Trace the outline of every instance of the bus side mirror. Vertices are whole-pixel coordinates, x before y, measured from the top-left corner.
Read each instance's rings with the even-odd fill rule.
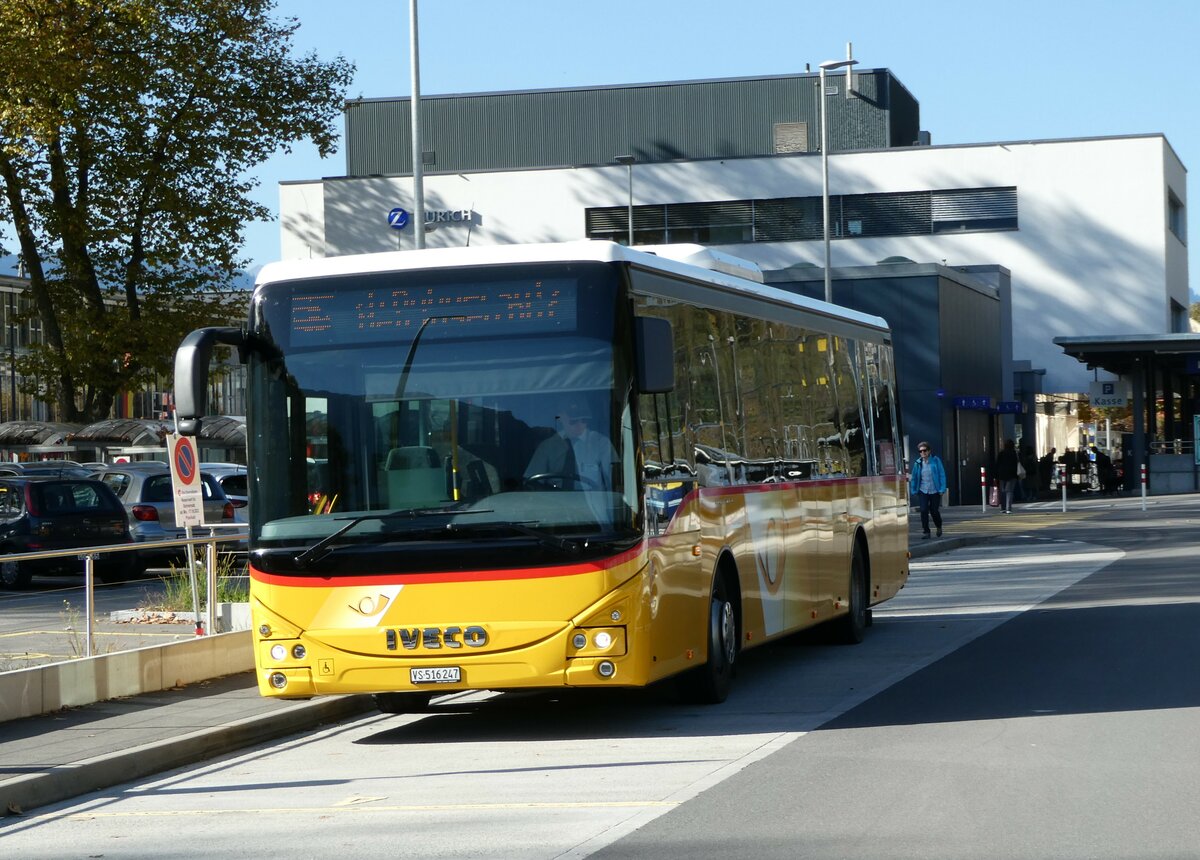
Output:
[[[176,352],[174,375],[174,395],[178,428],[181,435],[195,435],[199,432],[201,420],[207,410],[207,396],[209,369],[213,348],[218,343],[244,349],[246,341],[244,332],[240,328],[224,327],[210,327],[196,330],[186,336]]]
[[[647,394],[668,393],[674,389],[674,364],[673,331],[668,320],[652,317],[636,317],[635,322],[635,353],[638,393]]]

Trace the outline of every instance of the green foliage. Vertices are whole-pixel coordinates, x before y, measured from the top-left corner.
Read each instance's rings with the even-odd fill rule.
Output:
[[[44,338],[20,368],[28,377],[54,381],[62,419],[88,421],[105,417],[116,393],[170,370],[175,346],[189,329],[229,318],[223,307],[235,275],[247,262],[239,258],[245,223],[270,217],[268,210],[248,197],[257,183],[248,172],[280,149],[310,139],[325,156],[336,144],[335,126],[354,68],[341,56],[330,62],[293,54],[294,19],[275,19],[273,0],[0,0],[0,33],[5,33],[5,61],[0,66],[0,220],[13,224]]]
[[[1200,323],[1200,302],[1193,302],[1190,307],[1190,319],[1194,322]]]
[[[179,568],[171,565],[169,574],[160,578],[164,585],[163,595],[147,599],[139,608],[146,611],[165,612],[192,612],[193,608],[191,577],[186,566]],[[249,598],[248,580],[242,575],[243,570],[234,564],[229,556],[218,556],[217,575],[217,603],[232,603],[247,602]],[[198,604],[202,609],[207,606],[207,576],[203,564],[200,560],[196,566]]]

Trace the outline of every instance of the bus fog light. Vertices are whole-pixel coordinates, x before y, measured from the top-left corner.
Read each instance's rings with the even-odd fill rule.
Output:
[[[276,672],[269,675],[269,682],[272,687],[276,689],[281,690],[285,688],[287,684],[287,677],[282,673]]]
[[[278,661],[283,661],[287,655],[287,650],[282,644],[276,644],[270,648],[270,655],[273,660]]]
[[[587,641],[586,635],[582,632],[578,632],[573,635],[572,642],[573,646],[577,649],[581,649],[586,647]]]
[[[610,678],[615,674],[615,665],[610,661],[605,660],[597,664],[597,670],[601,677]]]
[[[303,660],[306,656],[306,648],[302,644],[298,644],[292,647],[292,655],[295,660]]]
[[[605,630],[595,633],[593,641],[596,648],[602,650],[607,650],[611,645],[613,640],[611,634]]]
[[[264,638],[269,638],[272,633],[272,629],[269,624],[264,623],[259,626],[258,631],[260,636]]]

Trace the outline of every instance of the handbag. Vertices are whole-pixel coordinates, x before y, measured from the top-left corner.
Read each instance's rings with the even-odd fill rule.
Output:
[[[1017,478],[1020,480],[1024,480],[1027,474],[1025,469],[1022,463],[1018,460],[1017,467]]]
[[[989,506],[996,507],[1000,507],[1000,489],[998,483],[992,483],[988,501]]]

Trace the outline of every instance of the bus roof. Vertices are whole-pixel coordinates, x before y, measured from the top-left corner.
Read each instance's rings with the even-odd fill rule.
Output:
[[[547,262],[624,262],[635,268],[672,275],[715,290],[725,296],[760,299],[776,307],[794,309],[811,318],[818,329],[825,323],[847,335],[846,325],[865,328],[890,340],[889,326],[883,318],[781,290],[751,279],[761,275],[755,263],[694,244],[662,245],[631,248],[604,240],[581,240],[569,242],[501,245],[399,251],[274,262],[263,267],[256,281],[256,288],[271,283],[359,274],[477,266]]]

